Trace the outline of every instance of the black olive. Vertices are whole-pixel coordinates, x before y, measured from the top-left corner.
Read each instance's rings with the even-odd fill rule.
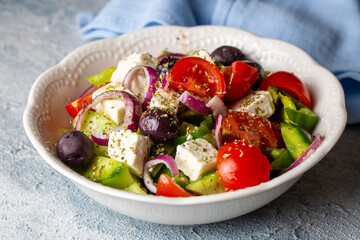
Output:
[[[230,46],[221,46],[213,51],[211,54],[212,57],[218,62],[225,66],[230,66],[233,62],[243,60],[246,58],[244,54],[237,48]]]
[[[177,117],[164,110],[157,108],[150,108],[143,113],[140,119],[139,124],[140,131],[145,135],[150,137],[151,140],[157,143],[162,143],[172,139],[176,138],[179,130],[179,123]]]
[[[57,143],[56,148],[58,156],[64,163],[70,167],[75,168],[80,168],[85,166],[91,161],[94,156],[94,145],[90,138],[80,131],[77,131],[69,131],[63,134],[59,139]]]
[[[159,77],[161,78],[165,76],[165,74],[167,74],[179,59],[173,56],[168,56],[164,58],[160,60],[161,61],[157,64],[156,69],[157,72]]]

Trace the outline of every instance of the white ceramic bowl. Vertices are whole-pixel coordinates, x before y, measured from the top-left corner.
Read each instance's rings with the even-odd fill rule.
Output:
[[[263,206],[276,198],[288,189],[308,170],[321,160],[331,149],[339,139],[346,124],[346,115],[343,90],[339,82],[334,75],[319,65],[308,55],[300,49],[290,44],[278,40],[262,38],[241,30],[227,27],[213,26],[204,26],[189,28],[171,26],[146,28],[126,34],[117,38],[97,41],[89,43],[73,51],[57,65],[47,70],[37,79],[32,87],[23,119],[26,132],[33,145],[46,162],[62,174],[70,179],[86,194],[103,205],[128,216],[156,223],[185,225],[192,224],[200,224],[220,221],[240,216]],[[60,135],[59,129],[69,123],[69,118],[64,107],[68,102],[68,97],[75,99],[89,84],[84,78],[98,73],[111,66],[116,66],[119,60],[135,52],[147,51],[156,56],[165,48],[174,52],[189,52],[200,49],[205,49],[210,52],[222,45],[230,45],[240,48],[250,58],[261,63],[265,70],[273,71],[282,70],[295,73],[308,87],[312,97],[316,114],[321,118],[314,132],[319,133],[324,137],[324,141],[314,154],[296,168],[270,181],[257,186],[236,191],[214,195],[185,198],[168,198],[135,194],[111,188],[92,182],[73,171],[61,162],[57,157],[54,145]]]

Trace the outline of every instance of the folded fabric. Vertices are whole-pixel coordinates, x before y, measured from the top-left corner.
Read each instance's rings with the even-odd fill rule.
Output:
[[[151,1],[143,0],[111,0],[98,14],[90,13],[78,13],[78,26],[81,36],[87,40],[116,37],[124,33],[145,27],[157,25],[179,25],[183,26],[208,25],[221,25],[230,26],[246,30],[260,36],[274,38],[286,41],[295,45],[306,51],[319,63],[334,73],[343,85],[345,92],[348,115],[348,123],[360,123],[360,3],[356,0],[341,1],[337,0],[320,0],[316,1],[310,0],[294,1],[272,0],[173,0],[155,0]]]

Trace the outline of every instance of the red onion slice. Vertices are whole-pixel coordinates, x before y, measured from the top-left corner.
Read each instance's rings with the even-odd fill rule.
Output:
[[[161,155],[157,157],[146,162],[144,166],[143,174],[143,178],[144,184],[149,191],[155,194],[156,194],[157,188],[155,185],[151,176],[151,172],[154,167],[158,164],[162,163],[166,165],[170,170],[173,177],[179,175],[179,172],[175,161],[171,156],[167,155]]]
[[[79,98],[80,98],[89,94],[95,89],[97,88],[93,85],[92,85],[86,89],[80,96]]]
[[[159,62],[163,59],[169,56],[171,56],[177,58],[181,58],[186,57],[186,55],[181,53],[166,53],[161,55],[157,58],[158,62]]]
[[[144,71],[146,80],[144,88],[140,94],[139,101],[142,105],[142,110],[146,110],[153,95],[156,90],[156,84],[159,78],[157,72],[152,67],[140,65],[141,66],[136,66],[129,70],[129,71],[126,75],[123,81],[123,86],[128,89],[132,91],[133,91],[132,86],[133,81],[135,80],[138,75],[139,69],[140,71]]]
[[[307,158],[311,156],[320,145],[322,141],[321,135],[319,134],[318,133],[315,137],[315,138],[312,143],[302,155],[297,159],[295,161],[290,167],[285,170],[285,172],[290,170],[294,168],[300,164],[300,163],[304,162]]]
[[[221,126],[223,118],[224,117],[220,114],[219,114],[216,119],[214,132],[214,136],[217,148],[219,149],[223,144],[223,142],[221,132]]]
[[[205,114],[209,114],[210,112],[210,108],[206,106],[206,105],[205,101],[197,97],[192,95],[187,91],[185,91],[180,95],[179,100],[183,103],[188,107],[200,113]]]
[[[167,74],[169,73],[165,74],[163,79],[162,82],[162,89],[166,91],[168,90],[169,84],[168,77],[169,79],[169,74]]]
[[[104,146],[108,146],[109,138],[109,137],[108,133],[102,133],[95,130],[94,130],[91,135],[91,138],[93,142],[99,145]]]
[[[78,98],[69,98],[71,97],[67,96],[67,102],[70,103],[76,100],[77,99],[78,99],[90,94],[91,93],[96,89],[95,86],[92,85],[89,87],[85,90],[84,89],[84,93],[83,91]]]
[[[223,117],[229,112],[228,108],[227,108],[222,100],[216,95],[205,105],[208,107],[212,110],[214,116],[219,114],[223,116]]]
[[[100,102],[106,99],[120,99],[124,101],[125,107],[124,123],[117,128],[124,129],[129,129],[133,131],[137,131],[138,127],[138,123],[142,112],[141,105],[135,97],[128,93],[122,91],[116,90],[110,90],[100,94],[94,98],[92,102],[85,107],[80,114],[77,121],[75,125],[75,129],[80,131],[83,118],[85,115],[85,113]]]

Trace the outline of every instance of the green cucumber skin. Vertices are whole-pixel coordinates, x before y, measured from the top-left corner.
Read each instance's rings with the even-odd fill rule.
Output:
[[[97,156],[99,156],[108,157],[109,159],[108,150],[107,146],[102,146],[95,143],[94,144],[94,154]]]
[[[186,187],[190,182],[189,178],[180,170],[179,171],[179,175],[174,177],[173,177],[169,168],[167,168],[163,163],[162,166],[160,170],[159,170],[154,178],[154,182],[157,183],[161,174],[165,174],[172,178],[175,182],[176,183],[182,187],[182,188],[186,189]]]
[[[186,189],[186,187],[190,182],[189,178],[181,171],[179,171],[179,175],[174,177],[173,178],[174,181],[183,188]]]
[[[198,195],[207,195],[221,193],[225,192],[225,188],[218,175],[217,172],[212,172],[193,182],[192,182],[186,186],[186,190],[187,190]]]
[[[283,137],[285,144],[291,155],[294,159],[296,159],[300,157],[306,150],[310,145],[311,143],[310,139],[308,138],[301,128],[293,124],[289,123],[282,122],[280,123],[281,129],[281,133]]]
[[[283,170],[289,167],[294,161],[293,157],[291,155],[289,150],[285,148],[267,148],[266,150],[271,156],[272,160],[271,164],[272,168],[272,170]]]
[[[124,163],[121,163],[119,167],[115,169],[115,170],[111,175],[110,177],[99,182],[103,185],[119,189],[123,189],[127,187],[128,187],[135,182],[135,181],[130,172],[128,165]]]
[[[141,187],[139,183],[135,181],[136,182],[134,182],[130,185],[128,187],[121,189],[124,191],[140,194],[144,194],[145,195],[147,194],[145,190]]]

